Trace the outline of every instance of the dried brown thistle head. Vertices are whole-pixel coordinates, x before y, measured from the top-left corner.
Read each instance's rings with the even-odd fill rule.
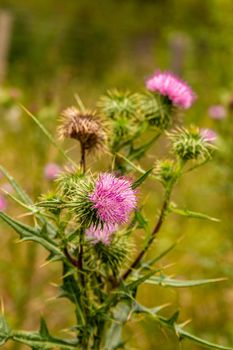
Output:
[[[79,111],[76,107],[69,107],[62,112],[62,116],[61,123],[58,128],[58,133],[61,139],[68,138],[72,138],[78,140],[83,148],[90,151],[96,151],[101,150],[104,148],[107,138],[104,124],[98,116],[93,112],[86,111],[84,112]]]

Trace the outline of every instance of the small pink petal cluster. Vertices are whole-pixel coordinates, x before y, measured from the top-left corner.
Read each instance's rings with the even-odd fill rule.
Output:
[[[220,105],[213,105],[209,107],[208,112],[209,116],[213,119],[220,120],[225,118],[227,114],[227,112],[224,106]]]
[[[95,188],[93,192],[90,196],[90,199],[93,203],[93,208],[97,209],[97,214],[103,222],[108,225],[121,224],[126,223],[131,213],[136,207],[137,200],[135,192],[130,185],[132,185],[130,181],[124,177],[117,177],[112,174],[106,173],[101,173],[96,183]]]
[[[0,211],[5,211],[7,207],[7,203],[5,198],[3,198],[5,197],[0,195]]]
[[[214,143],[215,142],[217,138],[217,134],[214,130],[207,128],[202,128],[201,130],[200,128],[200,133],[204,141],[211,143]]]
[[[109,224],[111,225],[104,225],[102,229],[100,226],[96,227],[93,225],[92,225],[87,229],[85,233],[87,239],[92,241],[95,244],[99,242],[101,242],[106,245],[109,245],[111,241],[112,235],[116,232],[117,228],[117,225],[113,225]]]
[[[176,106],[186,109],[190,108],[196,98],[195,94],[189,86],[172,73],[168,72],[162,72],[158,71],[146,81],[146,86],[149,90],[153,92],[157,92],[164,96],[167,96],[170,101]]]
[[[55,180],[61,171],[61,170],[60,166],[55,163],[49,163],[45,166],[44,171],[44,175],[46,179],[51,180]]]

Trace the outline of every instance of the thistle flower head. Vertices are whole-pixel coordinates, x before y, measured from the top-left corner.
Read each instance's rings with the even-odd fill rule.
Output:
[[[113,91],[108,91],[106,95],[102,97],[101,98],[98,104],[99,108],[100,108],[102,113],[107,117],[112,119],[116,119],[120,117],[124,117],[130,120],[134,119],[138,117],[138,95],[127,91],[125,92],[121,92],[117,90],[111,90]]]
[[[44,170],[44,174],[45,178],[49,180],[53,180],[56,179],[61,171],[61,170],[60,166],[55,163],[49,163],[45,166]]]
[[[168,128],[172,123],[171,113],[172,111],[172,105],[158,98],[159,97],[153,94],[149,93],[148,94],[142,95],[140,97],[140,113],[142,114],[143,118],[145,118],[151,126],[155,126],[157,128],[161,130],[164,130]]]
[[[130,214],[136,206],[136,196],[134,191],[131,186],[131,182],[127,179],[123,177],[118,178],[112,174],[102,173],[99,177],[95,184],[94,190],[90,195],[90,199],[93,204],[93,208],[96,209],[97,213],[101,220],[107,224],[121,224],[127,222]]]
[[[204,141],[211,143],[214,143],[217,139],[217,134],[214,130],[207,128],[202,128],[201,130],[200,128],[200,133]]]
[[[112,235],[116,232],[117,228],[117,226],[112,224],[108,225],[104,224],[102,228],[100,225],[98,226],[97,227],[92,224],[85,232],[86,237],[87,239],[92,241],[95,244],[101,242],[106,245],[109,245],[111,241],[112,237]]]
[[[213,105],[209,107],[208,111],[209,117],[216,120],[220,120],[225,118],[227,114],[226,108],[222,105]]]
[[[102,149],[105,143],[106,139],[106,134],[103,125],[101,121],[94,112],[84,111],[86,112],[80,112],[76,107],[70,107],[62,112],[62,120],[60,125],[58,129],[59,136],[62,138],[73,138],[79,141],[86,150],[98,150]]]
[[[193,159],[206,159],[210,157],[213,149],[213,145],[205,140],[202,136],[200,130],[194,126],[189,129],[183,129],[179,128],[175,130],[168,134],[169,139],[171,140],[173,153],[181,159],[185,161]]]
[[[187,84],[172,73],[168,72],[162,72],[158,71],[146,81],[146,85],[147,89],[153,92],[157,92],[162,95],[167,97],[172,104],[176,106],[181,108],[186,109],[190,108],[194,101],[196,97],[192,90]]]

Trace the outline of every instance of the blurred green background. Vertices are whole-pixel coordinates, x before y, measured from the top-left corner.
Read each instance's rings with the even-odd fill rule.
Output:
[[[58,115],[62,108],[75,103],[74,94],[78,93],[87,106],[93,107],[98,96],[114,86],[120,89],[142,90],[145,78],[158,68],[172,70],[189,82],[198,95],[197,104],[184,116],[185,124],[195,123],[202,127],[212,127],[219,135],[219,151],[212,162],[190,174],[186,175],[177,187],[174,197],[178,205],[221,218],[221,223],[212,223],[173,216],[169,217],[150,255],[157,254],[182,236],[182,240],[172,252],[161,262],[161,266],[174,264],[167,269],[168,274],[187,279],[225,276],[229,280],[212,286],[175,290],[168,288],[146,287],[140,288],[139,297],[146,306],[154,306],[169,302],[173,303],[164,313],[170,314],[177,309],[181,309],[180,321],[193,320],[188,327],[194,333],[212,341],[227,345],[233,345],[233,253],[233,233],[232,220],[233,198],[233,128],[232,124],[233,112],[233,4],[232,0],[76,0],[59,1],[51,0],[0,0],[0,117],[1,121],[0,136],[0,161],[34,198],[53,185],[44,176],[44,166],[51,161],[64,166],[63,161],[30,119],[18,106],[19,101],[37,116],[55,136]],[[71,315],[72,308],[67,301],[52,298],[58,293],[54,285],[59,282],[60,264],[42,266],[47,254],[32,244],[16,244],[17,236],[0,223],[1,250],[0,269],[0,295],[10,322],[14,327],[30,329],[37,328],[41,313],[47,318],[49,326],[55,333],[74,324]],[[133,321],[125,328],[125,336],[129,341],[131,349],[198,350],[202,348],[186,341],[179,344],[174,336],[162,330],[152,321],[142,319],[138,322]],[[144,194],[150,193],[146,210],[152,225],[161,201],[161,188],[153,183],[144,186]],[[223,120],[212,120],[208,114],[208,107],[221,103],[226,109],[227,115]],[[149,167],[157,152],[164,154],[164,143],[159,144],[151,150],[143,166]],[[6,210],[16,217],[22,217],[25,213],[7,198]],[[24,349],[23,345],[7,344],[6,349]],[[0,186],[6,186],[4,178],[0,178]],[[73,156],[78,158],[78,150],[73,150]],[[142,242],[139,232],[137,240],[139,246]],[[96,164],[92,158],[88,165]]]

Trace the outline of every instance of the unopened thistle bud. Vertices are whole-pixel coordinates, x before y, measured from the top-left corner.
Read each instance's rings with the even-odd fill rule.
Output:
[[[151,126],[155,126],[157,128],[161,130],[164,130],[170,127],[172,123],[172,105],[169,101],[169,100],[166,101],[162,99],[155,95],[148,93],[149,94],[142,95],[140,98],[140,112],[143,118],[145,118]]]
[[[156,162],[154,170],[155,175],[160,182],[165,185],[169,183],[176,177],[177,171],[175,162],[172,160],[167,159],[167,160],[160,161],[160,160]]]
[[[103,123],[97,115],[93,112],[86,111],[84,112],[79,111],[76,107],[70,107],[62,112],[62,118],[61,123],[58,129],[59,136],[63,139],[66,138],[72,138],[78,140],[84,149],[91,151],[99,150],[103,149],[105,143],[107,138],[106,133],[104,129]]]
[[[102,113],[108,118],[114,119],[123,118],[123,117],[129,120],[133,119],[138,118],[138,95],[134,93],[126,92],[121,92],[117,90],[112,90],[114,91],[108,91],[106,95],[102,97],[101,98],[98,104],[99,107]]]
[[[214,148],[212,144],[203,138],[199,129],[195,127],[188,129],[183,129],[179,128],[167,134],[170,140],[171,140],[173,153],[181,159],[185,161],[195,159],[208,159],[211,155],[211,153]]]

